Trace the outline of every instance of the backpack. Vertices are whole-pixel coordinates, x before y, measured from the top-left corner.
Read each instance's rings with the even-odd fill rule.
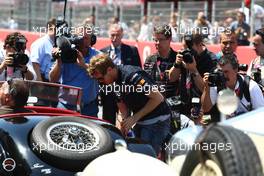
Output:
[[[243,97],[244,94],[245,99],[250,103],[249,106],[246,106],[242,104],[248,111],[251,111],[253,109],[252,106],[250,95],[249,88],[249,84],[251,77],[247,75],[241,75],[245,78],[244,79],[239,75],[238,74],[239,87],[240,91],[239,96],[240,101]],[[220,119],[220,113],[216,105],[214,105],[211,110],[207,113],[205,114],[210,114],[213,118],[212,117],[211,122],[218,122]],[[223,89],[217,89],[217,92],[221,91]]]

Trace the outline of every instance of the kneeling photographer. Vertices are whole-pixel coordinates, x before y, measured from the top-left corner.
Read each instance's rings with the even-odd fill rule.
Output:
[[[257,83],[248,76],[247,75],[243,75],[239,73],[239,65],[236,56],[233,54],[227,54],[223,55],[218,64],[219,64],[220,68],[211,73],[206,73],[203,79],[205,85],[203,93],[201,99],[203,109],[205,113],[209,113],[211,116],[211,121],[216,122],[220,120],[220,114],[216,106],[217,97],[219,91],[225,88],[229,88],[235,92],[239,99],[239,104],[237,110],[229,116],[231,117],[253,110],[264,106],[264,101],[262,93]]]
[[[98,109],[98,101],[97,99],[99,88],[97,81],[93,79],[87,74],[86,70],[91,58],[100,52],[90,46],[95,45],[96,37],[90,29],[92,29],[91,27],[84,25],[78,27],[76,35],[64,36],[59,36],[56,41],[56,43],[59,48],[54,49],[53,56],[56,60],[49,74],[50,80],[52,82],[56,82],[61,81],[62,84],[74,86],[82,88],[82,97],[81,114],[97,117]],[[73,110],[77,110],[78,107],[67,104],[60,102],[58,106]]]
[[[215,55],[212,52],[208,51],[204,43],[203,42],[203,38],[201,34],[197,33],[190,34],[184,35],[183,42],[184,50],[178,52],[174,66],[170,69],[169,74],[169,78],[172,79],[180,80],[179,88],[179,92],[181,100],[184,104],[183,108],[181,113],[189,117],[191,117],[192,102],[192,98],[200,98],[203,90],[204,85],[202,77],[205,72],[209,72],[216,68],[216,64],[217,64]]]
[[[25,36],[18,32],[14,32],[14,33],[9,34],[6,38],[4,42],[5,55],[4,58],[0,58],[1,62],[0,69],[0,80],[7,80],[13,78],[20,78],[30,80],[36,79],[36,76],[31,62],[25,52],[27,40]]]

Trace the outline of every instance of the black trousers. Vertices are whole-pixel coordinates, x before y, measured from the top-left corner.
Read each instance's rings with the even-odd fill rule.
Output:
[[[101,101],[103,109],[103,119],[108,121],[109,122],[114,125],[116,124],[116,115],[118,111],[117,103],[116,102],[115,95],[112,93],[108,93],[107,95],[103,93],[100,94],[101,98]]]

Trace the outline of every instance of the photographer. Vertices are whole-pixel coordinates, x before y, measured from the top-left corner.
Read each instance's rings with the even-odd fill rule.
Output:
[[[250,35],[250,27],[245,21],[245,14],[242,12],[238,11],[237,14],[237,21],[234,21],[231,25],[231,30],[234,31],[237,37],[237,41],[238,45],[243,46],[248,46],[250,43],[248,39]]]
[[[100,52],[91,47],[96,41],[95,35],[91,31],[89,26],[84,25],[79,27],[78,26],[77,36],[73,36],[69,39],[63,36],[57,39],[63,45],[58,49],[53,50],[53,54],[56,60],[49,74],[50,80],[52,82],[57,82],[60,80],[62,84],[74,86],[81,87],[83,91],[82,98],[81,114],[97,117],[98,109],[98,102],[97,97],[99,89],[97,81],[93,79],[87,74],[86,70],[91,58]],[[75,111],[77,107],[67,104],[60,102],[58,107],[64,107]],[[71,48],[70,39],[75,44],[76,48]]]
[[[257,58],[253,59],[250,64],[247,74],[254,78],[255,81],[263,85],[264,83],[264,46],[264,28],[257,30],[253,38],[253,43],[254,49],[257,55]]]
[[[204,87],[204,85],[202,77],[205,72],[209,72],[215,68],[217,63],[215,56],[212,52],[208,51],[206,47],[203,42],[203,38],[201,34],[195,33],[191,35],[184,35],[183,45],[185,49],[179,52],[176,57],[176,60],[173,67],[169,70],[169,76],[170,80],[180,80],[179,90],[181,98],[185,105],[182,113],[190,117],[191,109],[191,101],[193,97],[200,97]]]
[[[219,64],[221,70],[214,73],[206,73],[203,79],[205,85],[203,93],[201,99],[203,109],[205,113],[210,113],[213,121],[219,121],[220,117],[219,111],[216,107],[217,94],[221,89],[228,88],[234,91],[240,99],[238,107],[234,114],[229,116],[235,116],[239,114],[247,112],[264,106],[264,101],[262,93],[259,87],[256,82],[251,79],[247,76],[244,76],[238,73],[238,68],[239,64],[238,64],[236,56],[233,54],[226,54],[220,59]],[[212,87],[209,86],[209,82],[210,83]]]
[[[18,32],[16,32],[9,34],[6,38],[4,44],[5,54],[4,58],[0,58],[0,63],[1,61],[0,68],[0,79],[2,80],[6,80],[12,78],[20,78],[30,80],[35,80],[36,76],[31,62],[28,57],[25,53],[27,40],[24,35]]]

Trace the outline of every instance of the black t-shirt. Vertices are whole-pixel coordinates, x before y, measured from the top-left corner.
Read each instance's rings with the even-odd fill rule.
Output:
[[[119,65],[121,66],[117,66],[118,70],[118,80],[114,83],[121,87],[120,88],[118,92],[115,92],[117,98],[123,100],[127,107],[134,113],[138,112],[140,110],[145,106],[149,99],[147,95],[144,94],[150,94],[150,90],[152,90],[157,87],[154,83],[154,82],[148,74],[140,68],[135,66],[127,65]],[[162,115],[170,114],[170,112],[169,108],[165,102],[160,103],[155,109],[144,117],[139,120],[142,121],[156,117]]]
[[[171,69],[171,68],[175,62],[177,53],[171,47],[170,49],[168,58],[163,58],[157,53],[156,53],[152,55],[147,58],[146,59],[144,66],[144,70],[150,75],[157,85],[163,85],[165,90],[165,92],[160,92],[167,98],[173,96],[176,94],[177,86],[178,86],[176,82],[169,82],[168,79],[168,75],[164,72],[167,70]]]
[[[197,66],[197,69],[201,76],[203,77],[204,75],[204,73],[213,71],[216,68],[217,64],[217,58],[215,54],[210,51],[206,49],[201,53],[199,54],[201,55],[196,55],[195,58]]]
[[[181,74],[180,85],[181,89],[179,90],[180,92],[181,99],[184,103],[185,104],[184,108],[182,112],[183,113],[186,115],[189,115],[191,107],[191,99],[194,97],[200,97],[202,93],[198,89],[195,85],[194,81],[190,74],[191,73],[188,73],[186,69],[182,67],[181,70]],[[210,52],[209,50],[205,49],[203,52],[198,55],[195,55],[194,57],[196,62],[196,66],[198,71],[202,78],[204,75],[204,73],[209,72],[211,72],[216,68],[217,64],[217,59],[214,53]]]

